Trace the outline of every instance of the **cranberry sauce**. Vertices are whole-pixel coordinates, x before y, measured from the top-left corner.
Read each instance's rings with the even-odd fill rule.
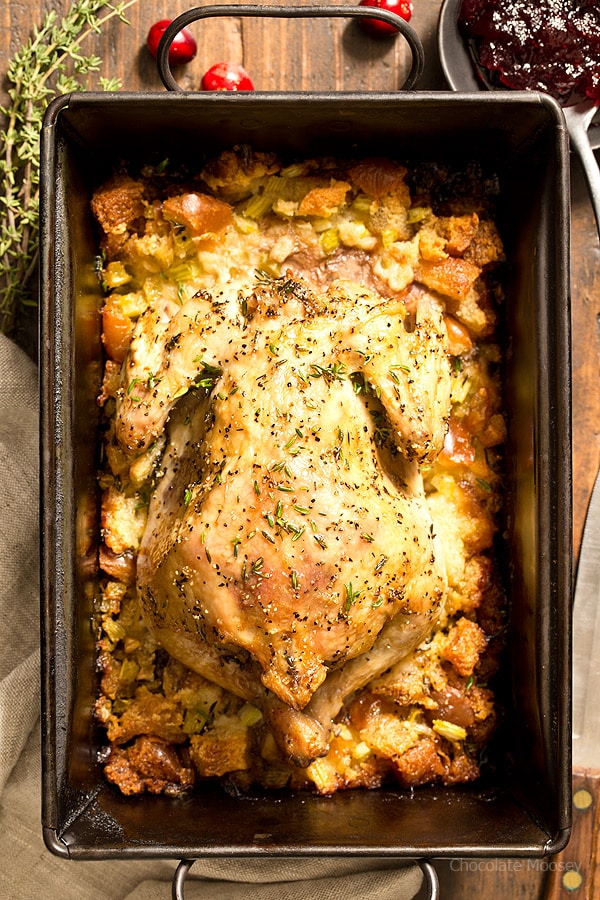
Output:
[[[479,74],[489,86],[526,90],[539,90],[550,94],[562,104],[567,105],[587,97],[600,101],[600,0],[491,0],[464,0],[459,17],[459,25],[469,42]]]

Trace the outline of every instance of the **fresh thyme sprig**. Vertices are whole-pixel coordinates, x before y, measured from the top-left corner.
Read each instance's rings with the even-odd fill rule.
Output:
[[[31,38],[15,55],[8,65],[7,73],[9,102],[0,111],[5,120],[5,127],[0,133],[0,170],[5,188],[0,194],[0,332],[11,334],[20,307],[35,304],[36,295],[31,283],[38,256],[38,228],[40,161],[39,138],[45,110],[52,97],[85,88],[79,79],[100,70],[101,59],[93,54],[86,55],[81,48],[87,38],[100,32],[107,21],[115,16],[126,23],[125,11],[138,0],[131,0],[112,3],[107,0],[76,0],[60,21],[54,9],[47,13],[40,27],[34,27]],[[99,77],[98,84],[104,90],[117,90],[120,86],[118,80]]]

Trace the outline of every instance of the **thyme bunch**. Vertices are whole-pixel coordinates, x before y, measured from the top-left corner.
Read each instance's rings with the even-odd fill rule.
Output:
[[[92,53],[87,54],[81,49],[89,37],[100,32],[106,22],[115,17],[126,23],[125,11],[138,0],[129,0],[113,3],[108,0],[76,0],[61,19],[53,9],[46,14],[40,27],[35,26],[29,41],[12,57],[7,70],[9,105],[0,108],[5,127],[0,133],[0,170],[5,186],[0,195],[0,331],[9,335],[13,330],[18,312],[23,306],[35,305],[37,298],[32,283],[38,256],[38,227],[40,164],[40,133],[45,110],[50,100],[61,94],[84,89],[85,85],[81,80],[100,69],[102,60]],[[102,90],[119,90],[119,80],[99,77],[98,84]]]

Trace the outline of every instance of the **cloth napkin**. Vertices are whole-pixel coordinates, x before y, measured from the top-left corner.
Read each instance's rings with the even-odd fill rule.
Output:
[[[82,900],[168,900],[177,863],[173,860],[71,861],[53,856],[43,844],[41,821],[41,765],[39,709],[40,687],[38,541],[38,395],[36,366],[16,344],[0,334],[0,558],[3,569],[0,590],[0,900]],[[197,860],[185,880],[185,900],[347,900],[409,900],[417,895],[423,880],[420,868],[411,862],[386,859],[291,859]]]

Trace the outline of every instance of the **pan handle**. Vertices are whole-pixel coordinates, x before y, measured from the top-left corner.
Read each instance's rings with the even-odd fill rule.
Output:
[[[172,900],[184,900],[184,886],[187,875],[190,869],[193,865],[195,861],[194,859],[182,859],[177,866],[172,883]]]
[[[428,896],[427,900],[440,900],[439,888],[439,884],[436,871],[432,863],[427,859],[424,858],[416,860],[423,873],[424,880],[428,890]],[[172,884],[172,900],[184,900],[184,887],[186,878],[188,873],[195,861],[194,859],[182,859],[179,863],[175,872]]]
[[[411,90],[422,74],[424,66],[424,51],[421,41],[414,29],[401,17],[387,10],[371,7],[352,6],[348,7],[328,6],[284,7],[245,5],[216,5],[190,9],[174,19],[164,32],[158,47],[157,58],[158,71],[164,86],[171,91],[183,91],[173,76],[169,62],[169,49],[175,37],[183,28],[200,19],[222,16],[233,17],[309,18],[333,17],[380,19],[393,26],[404,38],[410,47],[412,62],[410,71],[400,90]]]

